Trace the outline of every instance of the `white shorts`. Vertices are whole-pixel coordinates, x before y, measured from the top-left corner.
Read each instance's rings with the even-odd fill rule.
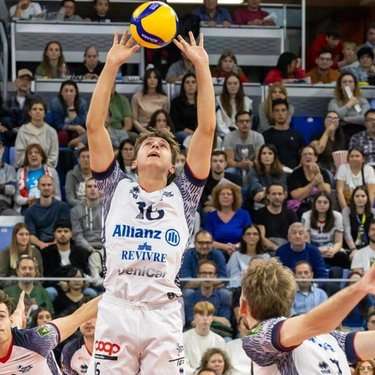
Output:
[[[133,375],[139,374],[146,375],[158,374],[169,375],[179,375],[184,374],[184,352],[182,331],[181,306],[177,300],[167,303],[150,305],[140,302],[130,302],[105,294],[99,304],[99,309],[95,332],[95,340],[92,358],[87,375]]]

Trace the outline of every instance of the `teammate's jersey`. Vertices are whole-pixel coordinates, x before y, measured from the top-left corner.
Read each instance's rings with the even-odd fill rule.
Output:
[[[83,335],[67,343],[64,347],[62,351],[62,355],[63,375],[80,375],[87,374],[88,367],[90,363],[91,359],[92,353],[91,354],[85,345]]]
[[[256,363],[260,366],[265,366],[276,365],[278,370],[281,375],[320,375],[324,374],[337,375],[350,375],[348,363],[356,363],[361,359],[357,357],[354,348],[354,341],[355,333],[347,333],[335,331],[328,334],[320,335],[304,341],[301,345],[293,349],[285,350],[280,344],[279,335],[280,329],[286,318],[276,318],[262,322],[254,327],[243,340],[243,347],[247,355]],[[263,374],[261,369],[257,369],[257,374]],[[269,374],[266,370],[264,374]]]
[[[49,323],[32,329],[20,330],[14,327],[12,330],[13,341],[8,353],[7,357],[0,359],[0,375],[17,375],[21,374],[34,375],[62,375],[57,365],[52,350],[60,343],[60,337],[58,329],[55,325]]]
[[[99,174],[92,173],[97,182],[102,202],[104,221],[105,275],[104,286],[107,293],[129,301],[140,301],[150,303],[162,303],[175,298],[181,294],[177,277],[180,268],[182,256],[193,228],[195,214],[204,185],[205,181],[196,179],[186,165],[183,173],[164,189],[149,193],[143,190],[138,183],[132,182],[119,167],[117,162],[113,162],[107,171]]]

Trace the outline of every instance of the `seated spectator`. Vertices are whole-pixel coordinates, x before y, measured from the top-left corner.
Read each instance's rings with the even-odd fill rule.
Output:
[[[168,111],[168,97],[164,92],[162,86],[162,79],[160,73],[154,69],[148,69],[145,74],[143,81],[143,88],[141,92],[138,92],[133,95],[131,102],[133,117],[133,125],[135,130],[140,133],[144,131],[147,127],[152,115],[156,110],[161,109]]]
[[[288,96],[287,91],[284,85],[280,82],[276,82],[269,86],[268,93],[265,101],[261,102],[258,109],[259,123],[257,129],[258,132],[262,133],[270,128],[274,127],[273,108],[273,101],[277,99],[281,99],[287,101],[289,105],[288,114],[288,122],[289,124],[294,113],[294,108],[288,101]]]
[[[337,112],[342,123],[343,129],[346,139],[346,145],[348,144],[351,136],[363,130],[364,130],[365,114],[370,108],[369,102],[364,97],[363,99],[356,77],[351,73],[345,72],[342,73],[337,81],[334,93],[334,98],[329,102],[328,111],[332,111]],[[353,95],[350,99],[345,88],[348,85]]]
[[[336,151],[345,150],[345,140],[344,135],[340,121],[339,115],[335,111],[331,111],[326,114],[324,121],[324,131],[320,133],[313,133],[310,138],[310,146],[314,148],[318,155],[318,160],[317,164],[321,167],[335,174],[336,169],[332,155],[332,153]]]
[[[84,285],[84,281],[80,280],[75,281],[67,281],[67,291],[65,292],[61,290],[56,297],[53,302],[56,317],[61,317],[66,316],[71,314],[78,309],[81,304],[81,302],[85,297],[83,293]],[[84,276],[82,270],[72,266],[68,272],[66,277],[74,277],[81,278]]]
[[[49,310],[43,307],[40,307],[32,313],[31,321],[28,328],[32,328],[40,326],[52,321],[53,317],[52,311]]]
[[[329,24],[326,28],[325,32],[318,35],[316,39],[315,39],[307,53],[306,60],[306,70],[309,71],[315,67],[316,61],[318,57],[319,51],[324,48],[330,48],[332,51],[333,65],[330,67],[333,69],[338,69],[346,65],[351,63],[356,60],[356,56],[352,56],[351,60],[344,59],[342,52],[343,47],[341,39],[342,35],[341,31],[338,25],[334,24]]]
[[[132,110],[129,101],[127,97],[116,92],[116,83],[115,81],[112,87],[109,108],[111,115],[110,127],[114,129],[120,130],[124,130],[128,132],[132,131],[133,125]]]
[[[242,180],[242,186],[247,187],[249,183],[249,171],[254,165],[255,159],[259,156],[259,151],[264,142],[263,136],[258,132],[251,130],[252,124],[251,112],[243,111],[238,111],[235,117],[236,125],[237,129],[227,134],[224,139],[223,145],[227,157],[228,167],[227,171],[235,175]]]
[[[268,204],[264,207],[254,212],[256,220],[254,220],[258,225],[262,236],[264,245],[267,250],[276,250],[281,245],[285,244],[287,241],[288,233],[288,229],[292,223],[297,222],[298,218],[295,212],[287,208],[284,204],[284,202],[287,196],[285,185],[279,182],[274,182],[267,186],[265,191]]]
[[[15,305],[18,303],[20,296],[23,291],[25,292],[25,296],[24,300],[26,320],[30,325],[32,313],[40,307],[43,307],[54,313],[53,304],[47,291],[43,288],[39,282],[35,282],[30,279],[19,281],[14,285],[8,286],[3,291],[13,300]],[[16,272],[18,277],[33,278],[38,276],[38,273],[34,259],[26,255],[22,255],[20,259],[17,262]]]
[[[59,149],[58,151],[58,137],[55,129],[44,121],[47,109],[46,105],[43,101],[36,99],[29,104],[29,114],[31,118],[31,121],[20,128],[17,134],[15,145],[15,158],[14,167],[21,167],[24,163],[25,155],[25,151],[28,145],[33,144],[40,144],[47,156],[47,166],[55,168],[57,166]]]
[[[72,21],[80,22],[84,20],[78,15],[74,14],[75,12],[75,0],[62,0],[61,3],[61,7],[59,11],[56,16],[56,19],[59,21],[69,22]]]
[[[182,52],[181,51],[181,56],[180,60],[177,61],[170,65],[170,66],[166,74],[166,82],[169,83],[174,83],[180,81],[182,81],[184,76],[189,73],[193,73],[195,76],[195,68],[193,64],[187,56]]]
[[[252,223],[249,213],[243,209],[240,208],[242,201],[241,191],[238,186],[231,184],[218,184],[213,190],[212,196],[213,205],[217,210],[207,214],[206,216],[204,228],[212,234],[214,247],[222,251],[228,261],[229,258],[239,245],[244,227]]]
[[[180,269],[180,278],[198,278],[198,267],[200,262],[208,260],[215,263],[217,278],[226,278],[226,270],[225,259],[221,251],[218,250],[213,247],[212,235],[207,230],[200,230],[195,234],[194,247],[185,251],[183,262]],[[193,293],[193,290],[198,288],[200,284],[198,281],[190,281],[186,282],[181,282],[184,297],[188,297],[189,294]],[[219,283],[214,286],[223,288],[224,284],[223,283]],[[219,289],[219,294],[221,290],[225,293],[228,292],[226,289]]]
[[[75,81],[68,80],[62,83],[60,89],[58,96],[52,99],[51,104],[52,125],[58,133],[59,143],[60,147],[66,147],[71,139],[75,138],[86,132],[85,125],[88,107],[87,108],[87,103],[84,99],[80,97],[78,87]]]
[[[349,143],[349,148],[358,147],[362,149],[362,152],[361,152],[365,159],[365,162],[370,164],[371,166],[375,166],[375,109],[369,109],[365,114],[365,130],[358,133],[352,136]]]
[[[213,347],[225,350],[225,342],[223,338],[210,330],[211,323],[213,322],[213,319],[215,308],[210,302],[202,302],[197,303],[194,307],[194,320],[195,324],[193,328],[183,333],[185,361],[185,369],[186,375],[193,375],[195,369],[199,366],[203,353],[208,349]]]
[[[67,67],[62,48],[60,42],[56,41],[51,41],[46,44],[43,54],[42,62],[37,66],[35,73],[36,78],[58,79],[65,78],[65,76],[70,74],[69,68]]]
[[[66,200],[69,205],[73,207],[86,200],[85,192],[86,188],[86,183],[92,176],[90,165],[90,156],[88,148],[81,148],[78,152],[78,158],[77,156],[78,163],[73,169],[67,173],[66,180]]]
[[[368,47],[372,49],[372,50],[375,55],[375,23],[371,23],[367,26],[366,35],[366,42],[358,47],[358,50],[364,47]]]
[[[230,27],[233,22],[229,11],[221,6],[218,6],[218,0],[204,0],[202,5],[192,10],[191,14],[198,16],[200,20],[205,26],[214,27],[218,25],[222,25],[224,27]]]
[[[168,112],[162,109],[159,109],[154,112],[151,117],[147,127],[148,130],[155,129],[157,130],[166,129],[171,132],[174,133],[174,125],[172,120],[171,117]]]
[[[193,134],[196,128],[197,124],[197,89],[196,78],[193,73],[187,73],[182,80],[180,93],[177,97],[173,98],[171,102],[170,115],[176,131],[175,136],[179,143],[182,145],[187,136]]]
[[[134,182],[138,182],[138,177],[135,170],[132,167],[132,162],[134,159],[134,142],[129,139],[126,139],[121,142],[119,147],[119,151],[116,157],[121,170],[125,172],[130,179]]]
[[[289,105],[287,101],[283,99],[275,99],[272,103],[272,107],[273,127],[271,127],[262,134],[266,143],[269,143],[274,145],[278,151],[278,155],[281,163],[286,166],[292,169],[296,168],[299,164],[300,160],[300,156],[299,152],[301,148],[305,146],[305,142],[303,136],[297,131],[290,128],[289,119],[290,114],[289,109]]]
[[[247,0],[247,7],[242,7],[234,11],[233,18],[235,25],[242,25],[265,26],[275,26],[273,19],[267,19],[267,16],[269,16],[268,12],[261,10],[260,5],[260,0]]]
[[[221,150],[214,150],[211,155],[211,164],[210,173],[207,179],[201,198],[201,202],[203,205],[203,210],[205,213],[214,211],[215,209],[213,205],[211,197],[213,189],[216,187],[219,182],[227,180],[235,184],[240,186],[242,182],[242,176],[240,178],[234,174],[226,171],[227,163],[227,156],[225,152]]]
[[[225,289],[216,289],[215,284],[218,284],[216,282],[208,280],[204,281],[205,278],[213,279],[217,278],[217,267],[214,261],[207,260],[200,260],[197,277],[198,288],[186,295],[184,295],[186,323],[190,327],[194,320],[194,306],[199,302],[211,302],[215,307],[215,314],[213,317],[213,321],[218,323],[226,327],[231,328],[231,295],[229,291]]]
[[[363,274],[368,272],[370,268],[374,265],[375,253],[375,221],[373,218],[370,222],[368,233],[369,242],[368,246],[365,247],[355,252],[351,265],[351,270]]]
[[[296,264],[300,261],[308,261],[316,279],[324,279],[328,277],[328,273],[321,253],[317,247],[311,244],[306,241],[307,233],[303,223],[295,222],[289,227],[288,234],[288,240],[289,242],[279,247],[276,252],[276,256],[284,266],[289,267],[294,273]]]
[[[85,21],[92,22],[103,22],[107,23],[112,21],[108,15],[109,5],[109,0],[95,0],[93,1],[94,13],[88,17],[85,18]]]
[[[216,375],[228,375],[232,374],[232,367],[231,362],[225,350],[217,348],[209,348],[203,353],[202,358],[200,364],[200,368],[212,368],[215,372]]]
[[[370,374],[368,375],[375,374],[375,361],[371,359],[367,359],[369,360],[359,361],[357,364],[355,370],[354,375],[363,375]]]
[[[375,66],[373,65],[374,55],[373,50],[369,47],[362,47],[357,51],[357,55],[359,64],[358,66],[351,66],[346,68],[342,68],[342,71],[347,71],[352,73],[360,84],[373,84],[375,81]]]
[[[7,120],[3,119],[3,122],[0,127],[0,139],[5,146],[11,146],[14,144],[19,128],[30,121],[30,117],[28,111],[29,106],[32,101],[39,98],[35,94],[30,91],[33,74],[27,69],[20,69],[17,73],[17,77],[14,82],[16,90],[14,93],[8,93],[7,101],[4,104],[4,109],[8,109]]]
[[[252,212],[254,211],[254,204],[258,210],[260,208],[268,204],[266,196],[266,187],[275,182],[281,182],[286,188],[287,184],[287,180],[281,164],[278,158],[278,153],[276,148],[271,144],[263,144],[259,151],[253,167],[249,170],[249,187],[246,200],[244,206]]]
[[[367,323],[366,327],[368,331],[370,331],[375,330],[375,310],[373,310],[369,312],[367,316]]]
[[[348,207],[345,207],[342,211],[344,231],[344,239],[346,243],[346,247],[350,252],[350,260],[352,260],[357,250],[369,245],[369,240],[368,235],[370,224],[375,215],[375,209],[371,207],[370,200],[367,188],[364,186],[357,186],[353,191]]]
[[[304,223],[307,233],[307,241],[318,247],[328,268],[334,266],[346,269],[350,269],[350,262],[347,254],[343,249],[343,226],[341,213],[333,210],[330,194],[324,191],[321,191],[316,194],[314,198],[312,209],[306,212],[302,215],[302,223]]]
[[[237,113],[244,112],[242,111],[249,112],[252,110],[252,101],[249,97],[245,95],[242,83],[238,75],[234,73],[231,73],[225,78],[221,95],[216,97],[216,110],[217,134],[221,137],[223,137],[232,131],[238,129],[236,117]]]
[[[336,182],[336,195],[341,209],[347,207],[351,198],[353,190],[358,186],[366,186],[369,194],[371,207],[373,205],[375,197],[375,174],[372,166],[365,164],[364,153],[360,147],[355,146],[350,149],[348,155],[348,163],[340,165],[335,176]]]
[[[78,76],[82,77],[82,79],[87,80],[97,80],[104,66],[104,64],[99,61],[99,53],[98,49],[94,46],[89,46],[85,49],[84,56],[84,61],[79,65],[75,69],[74,73]],[[108,5],[108,0],[95,0],[101,2],[106,2]]]
[[[353,61],[352,63],[342,66],[339,70],[341,73],[349,68],[353,67],[357,67],[359,66],[359,62],[357,60],[357,48],[355,43],[353,42],[344,42],[342,51],[344,58],[345,61]]]
[[[333,53],[331,48],[322,48],[318,53],[315,63],[316,63],[316,67],[309,71],[308,75],[311,79],[311,84],[328,84],[335,83],[341,74],[336,70],[330,68],[333,64]]]
[[[300,281],[296,281],[298,285],[292,309],[291,316],[305,314],[322,303],[328,298],[326,292],[318,287],[315,287],[311,281]],[[307,261],[302,260],[296,263],[294,272],[297,279],[314,279],[314,274],[312,270],[311,264]]]
[[[238,75],[242,83],[248,82],[248,79],[241,68],[238,65],[236,56],[231,51],[223,52],[219,59],[216,67],[212,71],[212,77],[221,78],[227,78],[230,74],[234,73],[234,74]]]
[[[54,224],[57,219],[70,219],[70,212],[68,204],[60,201],[53,198],[54,191],[53,190],[53,180],[51,176],[47,175],[44,175],[39,178],[38,184],[38,188],[40,192],[40,199],[37,199],[33,205],[26,210],[25,215],[25,222],[30,231],[31,239],[31,243],[35,245],[42,250],[55,241],[54,234]]]
[[[43,276],[43,261],[39,250],[31,245],[30,237],[30,233],[25,223],[17,223],[13,228],[10,246],[5,248],[0,251],[0,277],[16,276],[17,264],[23,255],[31,258],[34,260],[37,271],[36,275],[39,277]]]
[[[27,208],[36,202],[36,200],[40,198],[40,192],[38,188],[38,180],[43,175],[47,175],[51,176],[53,180],[54,198],[58,200],[61,200],[60,180],[57,172],[53,167],[49,167],[46,165],[47,161],[47,156],[42,147],[38,144],[31,144],[26,147],[23,167],[19,168],[17,172],[17,179],[16,192],[14,198],[15,204],[15,208],[20,211],[23,216]]]
[[[238,249],[232,254],[227,264],[227,277],[231,279],[228,285],[229,288],[235,288],[240,287],[242,275],[249,265],[251,260],[255,256],[266,260],[270,258],[270,254],[266,253],[260,229],[256,224],[250,224],[243,229],[242,235]]]
[[[317,155],[315,149],[309,146],[307,146],[301,149],[301,166],[295,169],[290,176],[288,182],[288,189],[291,200],[287,201],[288,208],[293,209],[297,214],[300,219],[301,215],[312,208],[312,200],[318,192],[326,192],[330,195],[331,189],[330,178],[327,171],[320,168],[317,164]]]
[[[269,85],[276,82],[289,83],[295,83],[307,77],[306,72],[301,67],[301,59],[297,57],[294,53],[290,52],[284,52],[279,56],[276,67],[270,70],[267,75],[265,79],[265,84]]]
[[[31,2],[31,0],[19,0],[17,4],[12,6],[9,10],[9,15],[12,20],[15,20],[19,19],[24,20],[29,20],[35,18],[42,18],[42,10],[40,4],[35,2]]]

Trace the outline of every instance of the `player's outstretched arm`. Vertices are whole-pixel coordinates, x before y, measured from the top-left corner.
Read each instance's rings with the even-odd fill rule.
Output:
[[[88,141],[90,152],[90,164],[92,169],[96,172],[102,172],[107,169],[114,158],[114,154],[110,138],[107,131],[104,126],[107,116],[110,99],[111,90],[117,73],[119,68],[123,64],[139,49],[140,45],[134,45],[134,40],[131,38],[128,39],[128,31],[125,32],[119,41],[119,32],[115,33],[112,47],[108,53],[105,65],[95,87],[90,104],[86,122]]]
[[[197,109],[198,126],[192,137],[187,158],[187,162],[190,168],[196,177],[200,179],[205,179],[208,175],[210,167],[210,158],[212,150],[213,139],[215,132],[216,123],[215,110],[215,98],[213,85],[209,65],[209,59],[204,47],[203,38],[203,34],[200,34],[198,46],[191,31],[189,32],[190,44],[185,41],[181,36],[174,42],[179,49],[192,61],[195,67],[198,88]]]
[[[78,328],[82,324],[87,321],[96,317],[98,310],[98,304],[102,298],[102,295],[97,297],[84,304],[71,315],[53,320],[52,322],[58,329],[60,333],[60,342],[61,342],[73,334]]]
[[[320,305],[311,310],[307,314],[287,319],[282,326],[280,330],[280,342],[283,347],[288,348],[298,345],[303,341],[317,335],[332,332],[359,302],[363,298],[368,294],[375,294],[375,267],[372,267],[366,275],[354,284],[345,288],[331,297]],[[373,349],[371,357],[364,356],[363,358],[371,358],[375,356],[375,347],[372,345]],[[366,348],[361,347],[362,350]]]

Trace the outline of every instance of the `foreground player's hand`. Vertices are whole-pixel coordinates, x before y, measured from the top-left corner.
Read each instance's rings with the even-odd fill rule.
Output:
[[[183,39],[181,35],[178,36],[178,40],[174,39],[174,44],[192,61],[194,65],[201,64],[209,64],[209,59],[207,53],[204,48],[203,44],[203,36],[202,32],[199,36],[199,43],[197,46],[194,36],[192,32],[189,32],[190,44]]]
[[[128,30],[126,30],[119,41],[119,34],[116,30],[114,37],[113,44],[110,50],[107,55],[107,63],[111,63],[116,65],[119,67],[127,61],[140,47],[138,44],[134,45],[135,41],[131,36],[128,40]]]

